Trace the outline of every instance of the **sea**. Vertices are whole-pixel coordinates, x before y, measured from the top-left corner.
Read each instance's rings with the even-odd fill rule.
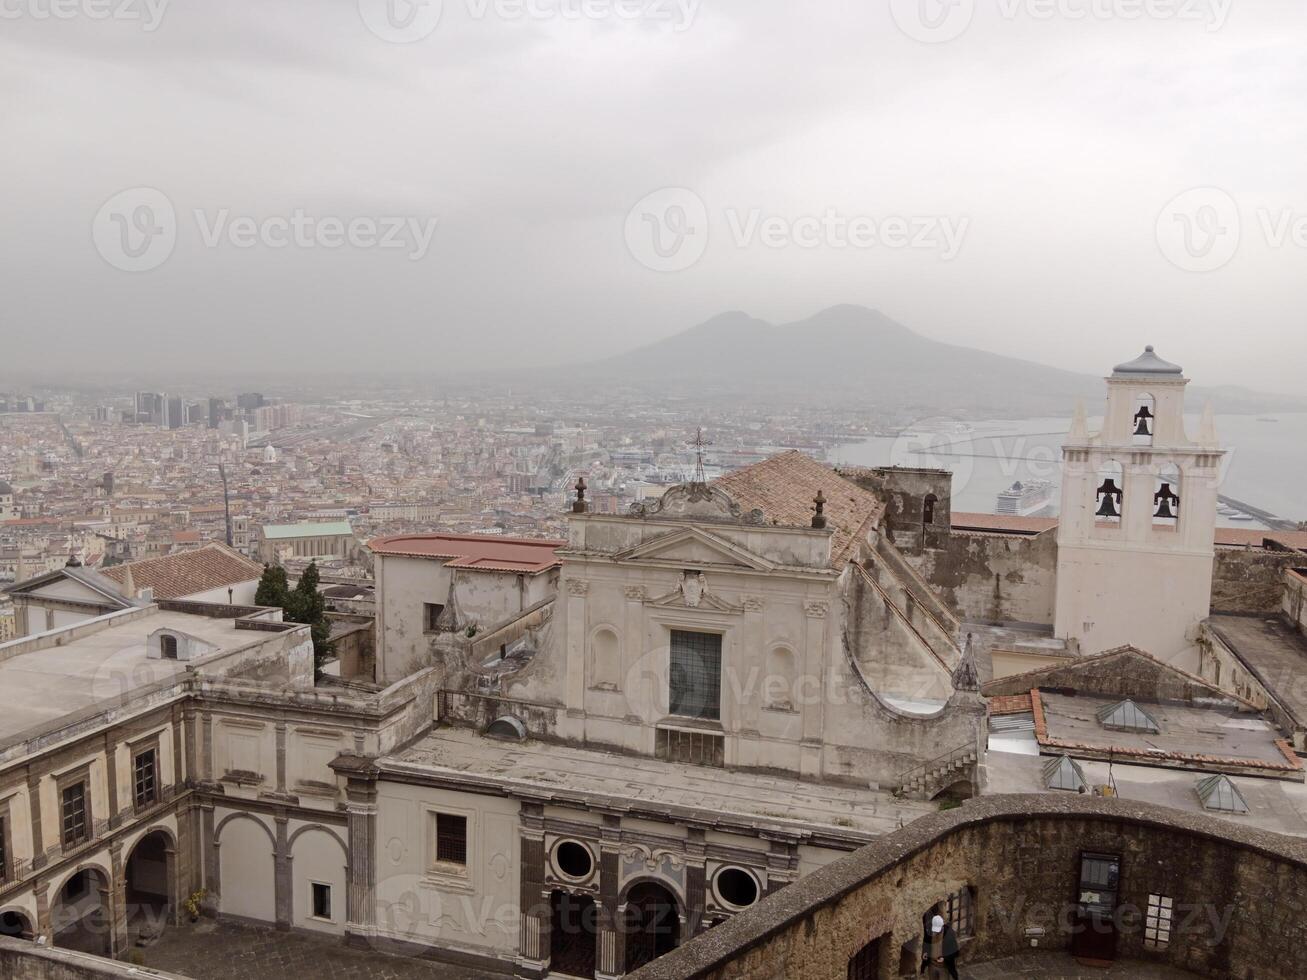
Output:
[[[1060,484],[1060,448],[1071,425],[1070,418],[1038,418],[1034,419],[961,422],[948,419],[924,419],[896,437],[878,437],[830,448],[827,459],[838,465],[938,467],[953,472],[953,511],[994,513],[997,495],[1018,481],[1044,480]],[[1289,520],[1307,521],[1307,413],[1217,416],[1217,434],[1227,454],[1223,462],[1221,494]],[[1217,518],[1220,525],[1253,529],[1266,526],[1257,521],[1237,520],[1228,513]],[[1199,415],[1185,416],[1189,434],[1198,432]],[[1056,516],[1061,488],[1054,488],[1049,516]],[[1089,419],[1090,432],[1095,431],[1102,419]]]

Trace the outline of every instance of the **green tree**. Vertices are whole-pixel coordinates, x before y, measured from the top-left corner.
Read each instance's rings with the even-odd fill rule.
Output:
[[[256,590],[255,604],[260,606],[286,609],[290,590],[285,569],[279,565],[265,564],[263,572]]]
[[[292,622],[310,625],[314,651],[315,673],[320,674],[328,654],[328,643],[331,627],[326,615],[325,600],[319,590],[320,575],[315,562],[311,562],[301,575],[295,589],[288,594],[283,608],[287,619]]]

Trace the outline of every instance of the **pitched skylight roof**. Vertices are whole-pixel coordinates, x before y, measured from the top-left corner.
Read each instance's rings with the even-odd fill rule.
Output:
[[[1128,698],[1120,702],[1104,706],[1097,711],[1097,719],[1106,728],[1122,731],[1158,734],[1160,729],[1155,720],[1132,700]]]
[[[1196,788],[1199,797],[1205,809],[1216,811],[1245,814],[1250,811],[1238,789],[1226,775],[1217,774],[1201,778],[1197,781]]]
[[[1043,766],[1043,782],[1048,789],[1065,790],[1075,792],[1083,792],[1086,788],[1086,782],[1083,771],[1078,764],[1067,755],[1050,758]]]

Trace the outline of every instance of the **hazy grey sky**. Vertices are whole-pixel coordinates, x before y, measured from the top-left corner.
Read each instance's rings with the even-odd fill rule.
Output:
[[[1203,384],[1238,383],[1290,392],[1307,391],[1307,5],[1286,0],[506,0],[315,0],[0,0],[0,367],[167,367],[448,368],[556,363],[616,352],[735,308],[780,323],[844,301],[876,307],[929,337],[1100,372],[1151,342]]]

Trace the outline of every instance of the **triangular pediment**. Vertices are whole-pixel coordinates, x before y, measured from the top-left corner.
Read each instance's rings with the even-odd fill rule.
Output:
[[[769,572],[776,567],[774,563],[751,551],[699,527],[689,526],[658,536],[615,556],[616,561],[653,561],[694,567],[707,565],[734,566]]]

